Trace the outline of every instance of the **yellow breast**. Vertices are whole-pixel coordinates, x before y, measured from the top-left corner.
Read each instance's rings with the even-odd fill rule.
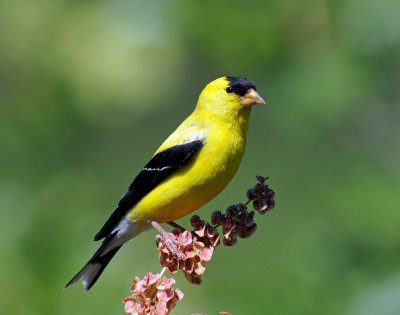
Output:
[[[180,129],[189,129],[191,134],[195,132],[200,133],[204,132],[204,144],[197,156],[190,163],[174,173],[138,202],[130,212],[128,216],[130,220],[134,221],[138,220],[148,222],[154,220],[161,223],[173,221],[194,211],[209,201],[221,192],[231,180],[237,171],[243,156],[246,141],[245,137],[247,125],[240,126],[228,124],[222,124],[218,121],[203,119],[199,124],[199,117],[195,117],[196,124],[190,116],[161,147],[157,152],[162,151],[164,146],[169,146],[168,141],[176,141],[174,134],[181,135]]]

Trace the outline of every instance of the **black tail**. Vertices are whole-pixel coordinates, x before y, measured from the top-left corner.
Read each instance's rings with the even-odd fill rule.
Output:
[[[85,290],[88,291],[95,283],[102,273],[105,268],[122,245],[116,247],[108,250],[110,243],[114,240],[114,235],[110,235],[105,239],[101,245],[83,268],[66,284],[65,288],[68,288],[81,279]]]

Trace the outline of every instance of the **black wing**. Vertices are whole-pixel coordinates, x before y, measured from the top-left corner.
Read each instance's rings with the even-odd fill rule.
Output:
[[[194,158],[203,145],[203,140],[197,140],[191,142],[180,144],[172,147],[155,155],[146,165],[131,184],[119,203],[116,209],[101,229],[95,236],[94,240],[99,240],[107,236],[115,227],[131,208],[153,189],[175,171],[181,168]]]

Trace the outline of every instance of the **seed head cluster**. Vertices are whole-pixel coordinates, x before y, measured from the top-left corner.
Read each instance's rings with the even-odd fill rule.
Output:
[[[229,206],[224,212],[218,210],[213,212],[211,216],[211,223],[205,222],[197,214],[191,217],[190,222],[193,229],[190,231],[183,228],[176,228],[170,233],[168,233],[169,240],[173,243],[176,250],[180,253],[179,258],[176,254],[176,251],[173,251],[161,234],[157,234],[156,242],[159,252],[159,256],[160,264],[168,269],[171,273],[175,273],[181,268],[187,280],[194,284],[200,284],[207,265],[211,259],[215,249],[220,243],[220,235],[217,228],[221,226],[222,237],[222,241],[225,246],[234,246],[237,242],[238,238],[246,238],[251,236],[256,231],[257,226],[253,219],[256,211],[263,214],[272,209],[275,205],[275,196],[274,191],[265,184],[267,177],[257,176],[257,184],[247,191],[248,200],[246,204],[241,203]],[[247,206],[251,201],[255,211],[248,210]]]
[[[175,289],[172,287],[175,283],[174,279],[166,277],[161,274],[154,274],[150,272],[145,275],[143,279],[135,278],[131,290],[133,294],[123,299],[126,314],[135,315],[143,315],[147,314],[154,315],[167,315],[175,306],[177,302],[183,298],[183,294],[179,289]]]

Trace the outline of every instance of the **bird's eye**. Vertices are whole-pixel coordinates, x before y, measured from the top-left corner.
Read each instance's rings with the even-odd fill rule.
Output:
[[[226,88],[226,92],[229,93],[233,93],[234,90],[232,90],[234,89],[230,86]]]

